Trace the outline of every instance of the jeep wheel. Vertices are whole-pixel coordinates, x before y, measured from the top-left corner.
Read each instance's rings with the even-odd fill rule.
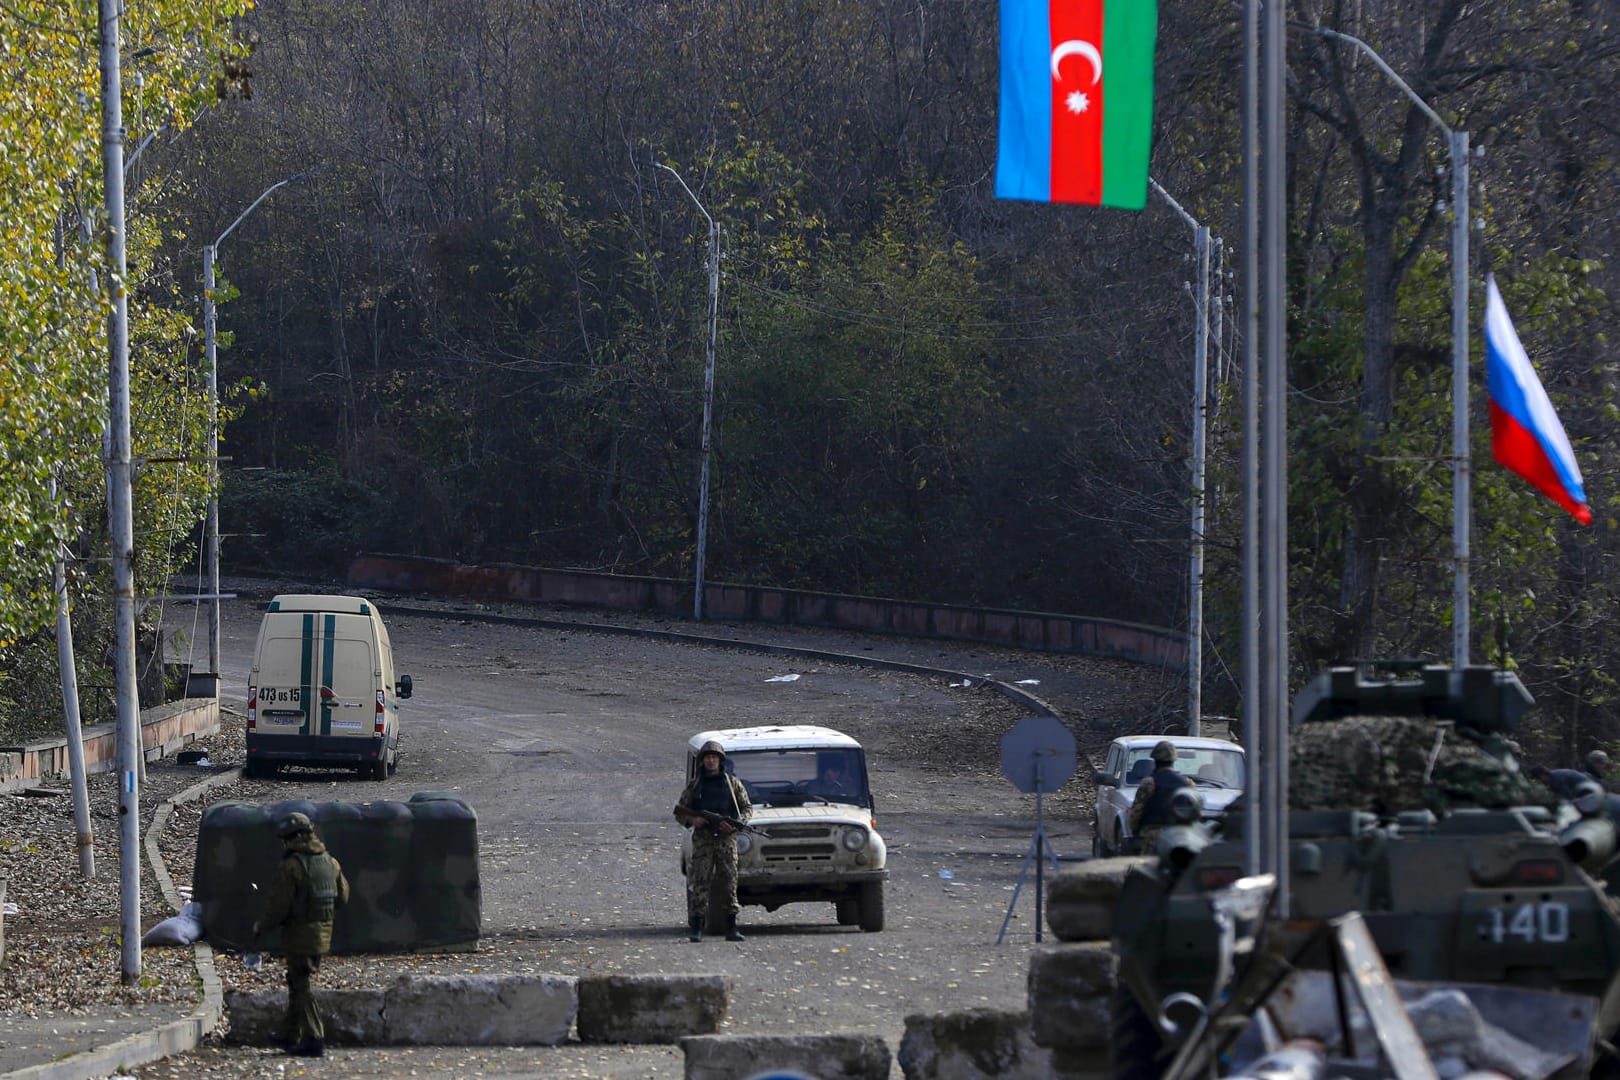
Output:
[[[838,924],[846,926],[856,925],[860,920],[860,901],[852,898],[835,901],[836,916]]]
[[[858,901],[859,926],[863,932],[878,932],[884,928],[884,898],[882,882],[868,882],[861,885]]]
[[[1158,1080],[1163,1071],[1158,1060],[1163,1044],[1150,1017],[1144,1012],[1134,995],[1124,988],[1117,988],[1113,994],[1111,1011],[1113,1076],[1118,1080]]]

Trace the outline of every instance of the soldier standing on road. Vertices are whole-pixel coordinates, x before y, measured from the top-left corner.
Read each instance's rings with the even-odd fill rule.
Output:
[[[283,857],[269,896],[267,910],[253,926],[253,935],[278,927],[282,929],[282,948],[287,966],[288,999],[284,1030],[271,1040],[293,1055],[315,1057],[324,1055],[324,1027],[314,1000],[312,984],[322,956],[330,951],[334,911],[348,902],[349,887],[339,862],[328,853],[305,813],[290,813],[276,827],[284,846]]]
[[[1160,834],[1163,827],[1173,823],[1170,811],[1172,797],[1177,790],[1195,788],[1195,782],[1174,769],[1177,754],[1176,747],[1168,740],[1161,740],[1151,750],[1150,757],[1155,763],[1155,771],[1138,785],[1127,819],[1128,827],[1137,844],[1137,853],[1156,854]]]
[[[700,771],[683,789],[673,814],[682,825],[693,830],[692,858],[687,870],[687,909],[690,941],[701,942],[712,886],[723,888],[727,901],[726,940],[739,942],[745,939],[736,926],[740,905],[737,898],[737,829],[728,821],[712,823],[701,815],[703,810],[745,823],[752,815],[752,804],[743,783],[724,769],[725,752],[719,741],[709,740],[700,749]]]

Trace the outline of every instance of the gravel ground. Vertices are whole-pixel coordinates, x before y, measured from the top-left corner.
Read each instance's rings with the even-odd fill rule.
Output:
[[[88,778],[96,876],[88,880],[80,875],[70,784],[64,779],[40,785],[35,794],[0,794],[0,879],[6,880],[5,963],[0,966],[0,998],[6,1013],[33,1016],[49,1013],[73,1016],[106,1005],[130,1007],[199,1000],[200,993],[189,949],[144,949],[140,984],[123,986],[117,781],[111,772]],[[151,763],[141,798],[143,830],[162,801],[235,764],[229,757],[242,742],[240,726],[196,742],[192,748],[208,752],[215,765],[204,768]],[[142,864],[142,925],[145,930],[175,912],[168,908],[149,866]]]

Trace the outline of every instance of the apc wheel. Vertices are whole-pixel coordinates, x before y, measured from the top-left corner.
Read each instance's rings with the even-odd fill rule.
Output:
[[[865,932],[878,932],[884,929],[884,895],[882,882],[868,882],[861,885],[858,900],[858,919],[861,930]]]
[[[1158,1057],[1163,1045],[1153,1022],[1128,990],[1116,989],[1113,996],[1111,1006],[1113,1076],[1118,1080],[1159,1080],[1163,1072]]]
[[[858,924],[860,920],[860,903],[858,899],[844,899],[835,902],[836,916],[839,925],[849,926]]]

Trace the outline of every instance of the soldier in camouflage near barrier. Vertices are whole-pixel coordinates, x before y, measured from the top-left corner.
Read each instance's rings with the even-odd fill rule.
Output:
[[[295,811],[278,823],[277,830],[285,849],[265,912],[253,926],[254,935],[279,927],[282,931],[282,949],[287,965],[288,1004],[283,1033],[271,1040],[285,1047],[290,1055],[315,1057],[324,1055],[324,1027],[313,997],[313,978],[318,971],[321,957],[330,951],[335,910],[349,900],[349,886],[338,861],[329,854],[306,815]]]
[[[745,824],[752,814],[752,805],[744,783],[724,769],[725,752],[719,741],[706,741],[700,752],[700,771],[684,788],[673,811],[677,821],[693,830],[691,863],[687,868],[687,910],[690,941],[701,942],[712,889],[723,892],[727,902],[726,939],[737,943],[745,939],[736,925],[740,906],[737,896],[738,855],[736,838],[737,828],[729,821],[712,821],[704,816],[705,812]]]

